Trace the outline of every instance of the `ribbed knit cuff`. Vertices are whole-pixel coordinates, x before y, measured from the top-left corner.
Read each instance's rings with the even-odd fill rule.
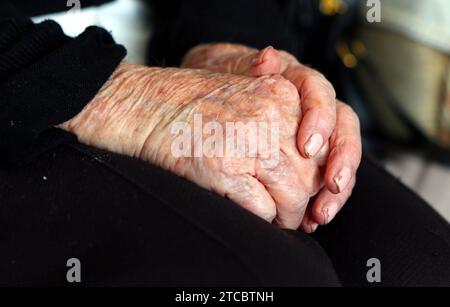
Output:
[[[93,98],[127,53],[123,47],[116,44],[108,32],[98,27],[90,27],[78,37],[72,39],[64,35],[59,25],[52,21],[46,21],[38,25],[30,24],[19,18],[0,23],[0,158],[3,163],[18,164],[29,160],[34,156],[62,142],[61,133],[52,131],[54,126],[68,120],[78,114],[89,101]]]

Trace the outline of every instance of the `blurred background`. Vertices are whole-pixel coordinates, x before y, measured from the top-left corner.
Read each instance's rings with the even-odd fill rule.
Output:
[[[439,212],[450,222],[450,0],[302,0],[272,0],[279,3],[280,10],[286,17],[287,26],[293,30],[296,47],[294,52],[303,64],[307,64],[323,72],[334,84],[339,98],[351,105],[360,116],[365,150],[378,157],[391,173],[430,203]],[[84,8],[81,0],[81,10],[73,9],[67,12],[34,17],[35,22],[50,18],[59,21],[67,35],[76,36],[90,25],[97,25],[108,29],[119,43],[125,45],[128,51],[127,60],[134,63],[146,64],[148,44],[155,27],[154,16],[151,5],[162,1],[117,0],[100,5]],[[239,6],[239,1],[227,1],[233,5]],[[183,1],[173,1],[175,7]]]

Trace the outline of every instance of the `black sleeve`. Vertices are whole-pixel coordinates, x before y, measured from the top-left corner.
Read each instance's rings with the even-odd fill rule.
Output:
[[[0,7],[0,163],[3,167],[20,164],[28,161],[37,155],[63,142],[73,141],[74,137],[53,127],[75,116],[95,95],[124,57],[126,52],[122,46],[116,44],[108,32],[98,27],[89,27],[82,34],[75,38],[66,37],[58,24],[49,20],[36,25],[9,4],[1,2]]]

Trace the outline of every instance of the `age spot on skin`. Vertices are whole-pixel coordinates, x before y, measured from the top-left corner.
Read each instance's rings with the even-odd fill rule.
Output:
[[[264,80],[265,83],[271,85],[272,85],[277,82],[276,81],[276,80],[271,78],[269,79]]]

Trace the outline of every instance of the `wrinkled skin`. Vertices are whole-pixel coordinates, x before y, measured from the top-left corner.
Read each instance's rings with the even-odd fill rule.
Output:
[[[324,76],[316,71],[299,63],[295,57],[284,51],[278,51],[271,47],[259,50],[240,45],[223,43],[211,44],[199,45],[188,52],[182,64],[186,68],[200,68],[218,72],[238,74],[256,77],[280,74],[292,83],[296,88],[301,98],[301,106],[303,115],[297,135],[297,144],[299,152],[306,158],[314,157],[330,146],[330,153],[327,159],[324,174],[325,187],[321,190],[314,202],[309,206],[302,223],[303,230],[310,232],[314,231],[318,225],[328,224],[336,215],[350,196],[355,183],[356,172],[361,160],[361,141],[358,117],[346,104],[336,101],[334,89]]]
[[[320,152],[314,159],[302,157],[297,147],[297,133],[302,117],[298,91],[292,83],[280,75],[270,75],[257,78],[189,69],[174,69],[150,68],[122,63],[96,96],[81,113],[59,127],[76,135],[82,143],[142,159],[170,171],[222,196],[227,197],[258,216],[283,228],[296,229],[300,226],[311,197],[317,194],[322,185],[320,169]],[[176,157],[172,154],[171,147],[176,136],[170,131],[174,122],[185,122],[192,128],[195,114],[202,114],[204,122],[214,120],[220,123],[231,122],[278,122],[280,133],[280,151],[276,163],[268,163],[267,159],[260,156],[252,157]]]

